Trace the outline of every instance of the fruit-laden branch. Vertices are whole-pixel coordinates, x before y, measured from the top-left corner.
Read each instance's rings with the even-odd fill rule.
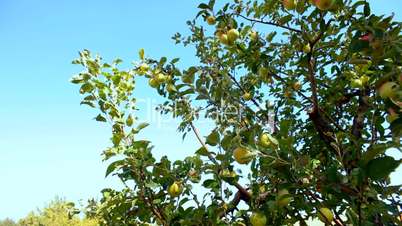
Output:
[[[293,28],[288,26],[283,25],[273,22],[272,22],[261,20],[250,18],[247,17],[240,14],[234,14],[242,18],[251,22],[259,23],[263,24],[270,25],[278,27],[291,31],[298,33],[302,33],[302,31],[298,29]]]

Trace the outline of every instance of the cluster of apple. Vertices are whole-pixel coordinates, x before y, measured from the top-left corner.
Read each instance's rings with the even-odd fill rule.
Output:
[[[166,84],[166,89],[169,93],[173,93],[177,91],[176,87],[175,86],[171,81],[171,77],[160,71],[159,69],[151,70],[149,65],[146,63],[142,63],[137,69],[137,74],[140,75],[145,75],[149,76],[149,80],[148,83],[152,88],[156,88],[160,86],[162,84]]]
[[[313,5],[314,5],[321,10],[327,10],[331,9],[334,5],[336,1],[337,0],[308,0],[309,3]],[[296,8],[298,1],[299,0],[283,0],[282,2],[285,9],[289,10],[293,10]]]
[[[251,214],[250,218],[250,222],[252,226],[265,226],[267,223],[267,218],[265,214],[260,211],[256,211]],[[287,189],[282,189],[277,192],[277,197],[276,202],[279,207],[284,207],[288,205],[292,200],[292,199]],[[334,220],[334,216],[331,210],[325,207],[320,207],[317,212],[317,216],[322,222],[327,224],[332,222]]]
[[[247,164],[253,160],[257,154],[256,152],[252,151],[245,147],[240,147],[236,148],[233,152],[233,156],[236,162],[240,164]],[[269,134],[265,133],[262,133],[259,138],[259,145],[264,148],[277,148],[278,144],[278,142],[274,137]]]
[[[222,44],[227,45],[233,45],[238,38],[239,38],[240,34],[238,30],[234,28],[231,28],[227,29],[217,29],[217,31],[215,33],[216,37],[219,39]],[[212,15],[208,16],[205,19],[209,25],[215,25],[216,21],[216,18]]]

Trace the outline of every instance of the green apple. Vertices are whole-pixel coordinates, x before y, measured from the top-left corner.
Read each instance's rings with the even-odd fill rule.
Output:
[[[181,182],[175,181],[177,182],[175,182],[169,186],[168,191],[169,195],[174,198],[175,197],[179,196],[182,192],[183,189],[182,186]]]
[[[272,145],[271,140],[269,136],[271,135],[264,133],[259,137],[259,142],[262,147],[267,148],[271,146]]]
[[[243,95],[243,99],[246,101],[248,101],[252,99],[253,97],[253,95],[249,92],[245,92]]]
[[[255,31],[250,31],[249,35],[251,40],[253,41],[257,41],[259,37],[257,32]]]
[[[265,215],[266,214],[264,214],[260,212],[253,212],[251,216],[250,217],[250,222],[252,226],[265,226],[267,223],[267,219]]]
[[[230,29],[227,33],[228,41],[231,42],[235,42],[238,38],[240,35],[238,30],[233,28],[234,29]]]
[[[303,52],[306,53],[310,53],[311,49],[310,44],[306,44],[303,48]]]
[[[155,75],[155,78],[157,82],[161,84],[162,83],[166,82],[168,80],[168,76],[162,73],[159,73]]]
[[[157,80],[153,78],[149,79],[149,82],[148,83],[151,87],[156,88],[160,85],[159,84]]]
[[[361,79],[359,78],[357,79],[353,79],[351,82],[351,87],[354,88],[359,88],[363,87],[363,83]]]
[[[288,190],[286,189],[281,189],[283,190],[279,190],[277,194],[277,205],[281,207],[287,206],[292,200],[292,198],[288,196],[289,194]]]
[[[254,154],[249,150],[247,148],[241,147],[237,147],[233,152],[233,156],[236,162],[238,162],[240,164],[247,164],[254,158]]]
[[[225,45],[229,45],[230,41],[229,43],[228,35],[223,33],[218,36],[218,37],[221,43]]]
[[[321,10],[327,10],[331,9],[334,5],[336,1],[337,0],[314,0],[316,6]]]
[[[368,82],[370,78],[366,75],[362,75],[360,78],[361,81],[363,85],[366,85]]]
[[[321,208],[320,208],[318,212],[318,217],[321,221],[325,223],[329,223],[333,221],[334,217],[332,211],[329,209],[325,207]]]
[[[378,90],[379,95],[383,98],[391,98],[395,96],[397,92],[398,88],[399,90],[399,85],[397,83],[393,82],[387,82],[383,84],[382,84]]]
[[[286,8],[288,10],[293,10],[295,9],[297,4],[296,0],[284,0],[282,1],[284,8]]]
[[[300,90],[302,85],[301,84],[300,82],[295,82],[292,86],[294,90],[299,91]]]
[[[206,19],[207,23],[210,25],[214,25],[216,22],[216,20],[214,16],[208,16]]]

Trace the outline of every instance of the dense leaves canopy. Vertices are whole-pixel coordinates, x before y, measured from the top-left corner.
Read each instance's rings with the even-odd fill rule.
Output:
[[[389,174],[399,166],[400,161],[388,155],[389,151],[400,151],[402,92],[402,48],[401,23],[393,21],[392,16],[379,16],[372,14],[369,4],[362,0],[312,0],[218,1],[213,0],[199,5],[199,12],[193,20],[187,22],[191,34],[184,38],[179,32],[172,37],[176,43],[195,47],[199,63],[184,69],[177,68],[178,58],[169,60],[165,57],[153,60],[140,49],[139,60],[128,70],[119,69],[120,59],[108,64],[85,49],[73,63],[81,65],[86,69],[72,78],[72,82],[80,85],[80,93],[84,95],[82,103],[101,110],[96,120],[110,123],[112,130],[112,146],[103,152],[104,160],[113,160],[106,172],[120,178],[125,188],[121,190],[103,189],[101,202],[91,202],[92,213],[105,225],[135,225],[153,223],[160,225],[290,225],[297,223],[305,226],[307,219],[317,218],[329,225],[397,225],[400,221],[400,186],[390,185]],[[178,129],[184,134],[194,132],[201,147],[183,160],[172,162],[166,156],[157,161],[152,154],[151,141],[135,139],[137,134],[148,124],[138,124],[135,115],[136,99],[133,93],[136,79],[147,79],[151,89],[155,89],[166,101],[160,105],[161,113],[182,119]],[[196,121],[201,118],[207,118],[216,126],[209,134],[199,134]],[[208,191],[203,196],[200,191]]]

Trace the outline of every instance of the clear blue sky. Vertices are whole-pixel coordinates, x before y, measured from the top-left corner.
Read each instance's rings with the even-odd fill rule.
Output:
[[[118,0],[114,1],[98,0],[0,0],[0,104],[0,219],[7,217],[18,219],[58,195],[74,201],[91,197],[98,197],[99,191],[106,186],[114,186],[118,183],[112,179],[104,179],[105,164],[101,162],[100,153],[108,145],[109,131],[107,127],[94,121],[95,112],[79,104],[81,98],[78,93],[78,88],[68,82],[70,77],[82,69],[69,63],[77,56],[77,52],[85,48],[100,54],[107,60],[119,57],[128,62],[137,59],[137,53],[140,48],[145,48],[147,55],[154,56],[182,57],[182,65],[189,65],[195,62],[192,49],[175,46],[170,38],[176,31],[187,32],[185,20],[193,18],[196,13],[196,7],[201,1],[181,0]],[[176,135],[176,123],[170,123],[161,127],[154,124],[143,134],[156,145],[156,156],[167,154],[174,159],[193,152],[198,146],[191,135],[183,142],[180,135]],[[397,20],[402,21],[402,5],[400,0],[373,1],[373,11],[380,13],[388,13],[395,12]],[[136,96],[146,98],[158,98],[155,93],[140,82]],[[148,118],[150,111],[144,111],[139,115]],[[141,108],[150,108],[144,104]]]

